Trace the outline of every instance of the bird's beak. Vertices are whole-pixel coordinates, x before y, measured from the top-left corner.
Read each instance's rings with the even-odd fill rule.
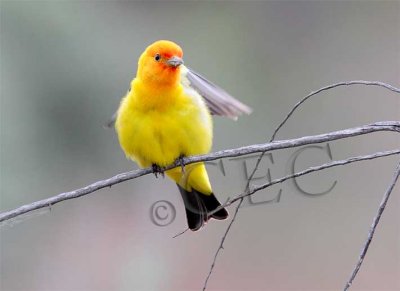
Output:
[[[173,67],[177,67],[183,64],[184,63],[182,59],[176,56],[174,56],[172,57],[167,60],[167,64]]]

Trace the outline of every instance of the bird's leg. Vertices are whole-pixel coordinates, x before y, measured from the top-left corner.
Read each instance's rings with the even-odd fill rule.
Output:
[[[164,179],[164,168],[154,163],[153,165],[152,163],[152,169],[154,174],[156,178],[158,178],[158,174],[160,174]]]
[[[180,165],[181,167],[182,173],[186,172],[185,171],[185,166],[183,161],[184,155],[181,155],[176,159],[175,164],[176,165]]]

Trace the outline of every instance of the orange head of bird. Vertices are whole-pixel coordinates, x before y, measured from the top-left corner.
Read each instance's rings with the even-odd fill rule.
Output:
[[[148,46],[139,59],[137,77],[141,79],[142,81],[155,86],[170,86],[174,85],[179,81],[180,75],[180,67],[183,63],[182,57],[183,55],[182,48],[173,42],[165,40],[159,40]]]

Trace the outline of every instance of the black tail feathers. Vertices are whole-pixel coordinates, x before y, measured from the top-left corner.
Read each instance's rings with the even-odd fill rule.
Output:
[[[210,215],[208,214],[217,208],[221,205],[213,193],[206,195],[199,192],[194,189],[193,188],[191,192],[187,191],[178,185],[181,194],[185,205],[188,227],[193,231],[199,230],[211,217],[218,220],[225,220],[228,216],[228,211],[224,208],[221,209],[214,213]]]

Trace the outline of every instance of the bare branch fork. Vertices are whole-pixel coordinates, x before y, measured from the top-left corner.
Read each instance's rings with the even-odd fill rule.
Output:
[[[396,93],[400,93],[400,89],[384,82],[376,81],[354,80],[356,81],[348,81],[340,82],[328,85],[310,93],[297,102],[287,115],[274,131],[269,142],[273,142],[278,132],[283,126],[299,107],[312,97],[322,92],[339,87],[346,86],[360,85],[381,87]],[[238,215],[244,196],[242,197],[238,197],[239,201],[237,205],[233,216],[222,237],[219,245],[216,251],[211,265],[203,286],[203,291],[205,291],[209,280],[215,266],[217,258],[224,245],[225,241],[230,230]],[[257,160],[253,170],[250,175],[247,181],[244,192],[249,193],[251,192],[249,188],[250,182],[257,170],[263,157],[266,152],[262,152]],[[364,259],[360,257],[360,259],[354,271],[350,280],[346,285],[345,290],[349,288],[357,273]],[[379,221],[378,214],[374,220],[377,223],[372,228],[370,232],[369,241],[371,241],[375,229]],[[369,246],[368,239],[363,250],[364,257]],[[265,187],[269,187],[270,185],[266,183]],[[293,178],[292,176],[287,178]],[[382,213],[384,208],[383,206]]]
[[[305,145],[325,142],[362,135],[374,132],[385,131],[389,131],[400,132],[400,122],[394,121],[385,121],[353,128],[313,136],[303,137],[295,139],[277,141],[270,143],[253,145],[232,149],[224,150],[205,155],[196,156],[184,158],[182,162],[184,165],[202,161],[210,161],[222,158],[230,157],[234,157],[274,150],[297,147]],[[55,196],[25,205],[10,211],[0,213],[0,223],[38,209],[48,207],[63,201],[80,197],[94,192],[100,189],[108,187],[129,180],[134,179],[154,172],[151,168],[138,170],[119,174],[113,177],[93,183],[83,188],[59,194]],[[165,168],[167,170],[181,165],[176,163]]]
[[[400,154],[400,149],[390,151],[380,152],[369,155],[353,157],[343,160],[336,161],[324,164],[319,166],[311,167],[303,171],[277,179],[272,180],[271,182],[260,185],[250,190],[247,184],[247,192],[236,195],[233,199],[229,198],[225,203],[213,211],[211,214],[224,207],[228,207],[239,200],[239,202],[235,209],[234,215],[227,228],[222,238],[219,246],[215,254],[209,271],[203,286],[203,291],[206,290],[208,281],[216,264],[216,260],[220,251],[223,249],[223,245],[231,227],[234,222],[244,198],[250,196],[263,189],[265,189],[275,184],[282,183],[287,180],[305,175],[314,172],[333,167],[340,166],[356,162],[370,160],[383,157]],[[397,172],[396,180],[394,180],[385,196],[384,200],[381,203],[378,214],[375,218],[366,242],[361,253],[360,258],[356,266],[350,279],[347,283],[344,291],[347,291],[355,277],[363,261],[376,228],[390,194],[397,180],[399,172]],[[400,163],[397,169],[399,171]]]

